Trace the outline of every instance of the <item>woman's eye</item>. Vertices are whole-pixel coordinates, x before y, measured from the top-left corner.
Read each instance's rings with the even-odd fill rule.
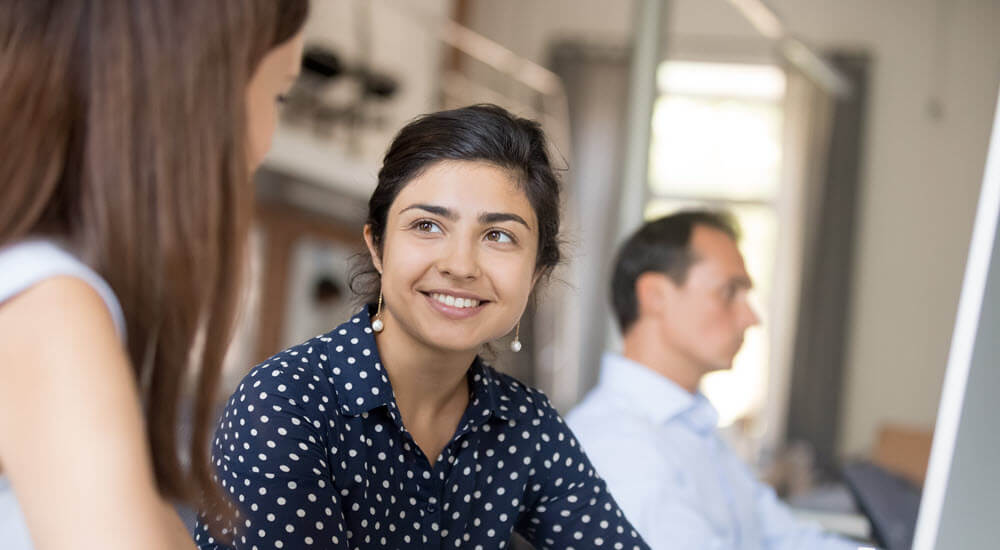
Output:
[[[432,232],[440,232],[440,227],[432,221],[423,220],[419,221],[415,224],[415,227],[418,231],[431,233]]]
[[[506,233],[502,231],[496,230],[490,230],[486,235],[487,240],[500,243],[510,243],[514,240]]]

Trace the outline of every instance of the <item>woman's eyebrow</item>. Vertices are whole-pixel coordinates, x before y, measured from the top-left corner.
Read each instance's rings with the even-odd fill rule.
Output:
[[[531,231],[531,226],[525,221],[523,217],[513,213],[503,212],[486,212],[478,215],[478,222],[485,225],[506,222],[512,222],[519,223]],[[432,214],[440,216],[451,221],[457,220],[460,216],[453,210],[446,207],[428,204],[418,203],[409,206],[400,211],[400,215],[410,210],[422,210]]]
[[[530,225],[520,216],[514,213],[495,212],[481,213],[477,220],[482,224],[492,224],[511,221],[524,225],[527,229],[531,230]]]
[[[451,221],[458,219],[457,213],[445,207],[426,204],[414,204],[400,211],[401,214],[414,209],[422,210],[445,218]]]

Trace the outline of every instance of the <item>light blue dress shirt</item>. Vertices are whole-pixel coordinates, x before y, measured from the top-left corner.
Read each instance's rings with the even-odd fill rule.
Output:
[[[812,549],[833,550],[858,549],[858,544],[824,533],[816,527],[797,521],[769,487],[758,480],[716,433],[718,414],[702,393],[692,394],[647,367],[610,352],[603,357],[599,383],[566,418],[570,426],[627,517],[653,549],[800,550]]]

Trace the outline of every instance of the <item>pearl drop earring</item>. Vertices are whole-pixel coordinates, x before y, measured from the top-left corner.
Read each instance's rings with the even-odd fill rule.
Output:
[[[516,326],[515,333],[515,337],[513,341],[511,341],[510,346],[511,351],[515,353],[519,352],[522,348],[522,344],[519,339],[519,334],[520,320]]]
[[[381,289],[380,291],[378,301],[377,311],[375,317],[372,323],[372,330],[379,334],[384,328],[384,324],[381,318],[382,294]]]

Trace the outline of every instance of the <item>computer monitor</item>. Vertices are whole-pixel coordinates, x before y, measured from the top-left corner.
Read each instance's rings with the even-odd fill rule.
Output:
[[[998,548],[1000,536],[1000,390],[1000,237],[998,233],[998,213],[1000,209],[1000,104],[994,119],[981,194],[978,205],[940,403],[930,459],[915,532],[913,550],[952,550]]]

